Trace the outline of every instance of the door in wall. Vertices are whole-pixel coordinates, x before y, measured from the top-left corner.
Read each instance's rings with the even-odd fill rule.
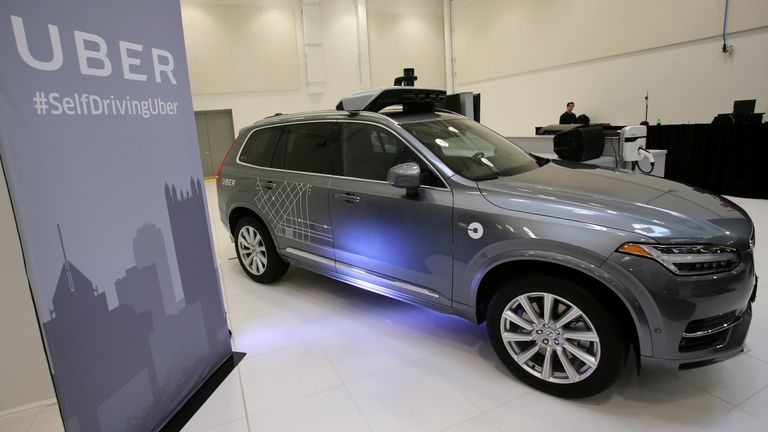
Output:
[[[234,130],[231,110],[218,110],[214,111],[201,111],[195,112],[195,117],[198,141],[204,177],[211,177],[215,176],[217,168],[223,159],[234,138]]]

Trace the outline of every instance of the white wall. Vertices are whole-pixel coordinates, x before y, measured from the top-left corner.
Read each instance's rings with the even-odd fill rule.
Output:
[[[456,57],[461,61],[456,65],[458,82],[464,83],[611,56],[671,45],[721,35],[723,26],[724,0],[643,0],[599,0],[583,1],[561,0],[453,0]],[[768,3],[764,0],[732,0],[728,12],[728,31],[735,32],[757,28],[768,25]]]
[[[535,127],[556,123],[568,100],[576,102],[575,112],[588,114],[592,122],[605,122],[617,125],[640,123],[644,118],[644,95],[649,92],[649,121],[654,124],[658,118],[665,124],[694,123],[709,123],[716,114],[730,112],[735,99],[757,99],[756,112],[768,112],[768,48],[768,28],[730,36],[736,52],[729,58],[719,52],[720,40],[716,38],[634,53],[458,86],[456,91],[473,91],[482,93],[482,123],[506,135],[532,135]]]
[[[54,393],[37,322],[25,270],[21,249],[3,172],[0,166],[0,246],[0,275],[2,275],[0,287],[0,372],[0,415],[27,406],[49,401],[54,397]]]
[[[649,121],[660,119],[664,123],[708,123],[718,113],[729,112],[735,99],[757,98],[757,111],[768,111],[768,86],[764,85],[768,70],[768,13],[768,2],[761,0],[731,0],[729,42],[736,48],[732,56],[721,54],[722,0],[682,0],[672,3],[661,0],[638,3],[627,0],[603,0],[577,6],[558,0],[543,2],[528,0],[453,0],[455,91],[482,92],[482,122],[507,135],[532,135],[535,126],[556,123],[568,100],[576,101],[576,112],[588,114],[593,121],[620,124],[636,123],[644,119],[644,95],[650,93]],[[325,80],[320,87],[308,85],[301,2],[297,0],[228,0],[223,2],[275,5],[293,10],[299,88],[230,93],[204,93],[193,90],[194,110],[232,109],[236,130],[271,114],[334,108],[340,97],[369,86],[386,85],[409,63],[425,60],[419,53],[426,45],[436,57],[426,65],[414,64],[421,85],[443,86],[446,81],[438,77],[446,68],[440,66],[438,11],[439,1],[408,1],[360,0],[367,23],[358,20],[355,0],[305,0],[308,4],[319,5],[318,41],[309,48],[322,54],[310,68]],[[414,30],[414,36],[403,38],[405,31],[392,31],[400,26]],[[524,47],[512,35],[525,28]],[[545,49],[563,45],[556,56]],[[514,28],[508,26],[523,17],[528,20]],[[417,37],[419,31],[429,28],[428,36]],[[182,0],[182,8],[191,0]]]
[[[198,94],[275,90],[298,90],[300,83],[296,45],[297,41],[293,2],[274,3],[270,2],[227,2],[204,0],[186,0],[182,12],[187,59],[192,91]]]
[[[627,51],[590,59],[597,51],[582,51],[581,60],[569,62],[549,52],[529,52],[527,57],[509,51],[507,39],[494,41],[495,56],[515,58],[514,67],[499,61],[489,60],[477,53],[462,55],[461,47],[454,50],[456,66],[456,91],[473,91],[482,93],[482,122],[506,135],[533,135],[534,127],[556,123],[568,100],[576,101],[576,114],[588,114],[592,121],[619,124],[639,123],[644,117],[644,95],[649,92],[649,121],[653,123],[659,118],[664,123],[709,123],[716,114],[731,111],[733,101],[739,99],[757,99],[756,112],[768,112],[768,49],[768,13],[764,13],[768,3],[751,0],[732,0],[728,28],[759,27],[728,34],[728,43],[735,47],[731,57],[721,52],[722,39],[716,35],[722,28],[722,3],[706,0],[689,9],[688,13],[697,17],[698,21],[682,20],[679,29],[671,29],[666,22],[657,23],[649,19],[641,25],[627,25],[624,31],[605,31],[615,25],[592,25],[587,29],[592,35],[588,40],[602,40],[611,47],[620,47]],[[495,14],[500,18],[470,25],[494,28],[507,21],[504,14],[515,13],[528,17],[545,6],[528,1],[510,1],[500,10],[488,9],[495,1],[472,1],[471,16]],[[595,8],[575,8],[567,20],[574,25],[584,21],[579,14],[591,13],[608,22],[619,16],[630,16],[636,3],[622,0],[616,4],[607,1],[591,3],[612,4],[610,14]],[[454,5],[454,22],[458,21],[453,42],[457,48],[478,36],[468,36],[469,27],[462,30],[460,15],[465,13]],[[525,41],[553,41],[546,27],[529,26]],[[667,39],[639,40],[652,46],[637,51],[638,34],[654,34],[658,29]],[[474,74],[508,73],[474,80],[461,74],[474,67]],[[578,45],[584,42],[575,37],[558,39],[561,43]],[[711,36],[694,39],[703,33],[697,26],[705,26]],[[660,7],[658,13],[684,13],[676,10]],[[544,14],[537,19],[546,20],[548,15]],[[670,44],[655,47],[666,40]],[[616,10],[617,5],[623,5],[623,10]],[[671,40],[696,39],[677,42]]]
[[[402,75],[403,68],[414,67],[417,77],[416,86],[444,88],[446,84],[443,24],[443,0],[367,0],[371,80],[372,87],[389,86],[393,84],[393,79]]]
[[[185,40],[196,47],[188,48],[191,68],[207,56],[201,47],[227,49],[225,53],[217,54],[210,59],[222,58],[221,63],[248,70],[248,62],[236,62],[245,44],[224,48],[221,43],[201,43],[198,35],[210,33],[211,24],[199,17],[200,12],[210,9],[209,3],[215,3],[215,10],[230,10],[223,5],[236,4],[236,10],[291,10],[293,14],[295,39],[293,49],[281,44],[280,59],[292,54],[297,57],[298,84],[295,88],[279,85],[233,91],[222,84],[217,88],[209,84],[215,77],[215,66],[207,65],[206,74],[190,71],[194,110],[231,109],[236,130],[277,112],[288,113],[334,108],[341,98],[356,91],[374,86],[391,85],[395,76],[401,76],[403,67],[415,67],[419,79],[416,85],[445,87],[445,74],[442,0],[396,1],[374,0],[216,0],[181,0],[185,21]],[[227,27],[226,14],[221,13],[216,25]],[[232,74],[227,73],[218,78],[226,82]],[[205,26],[202,30],[196,27],[199,23]]]
[[[206,94],[193,93],[193,106],[196,111],[223,109],[232,109],[235,129],[239,129],[276,112],[289,113],[323,109],[334,109],[341,97],[362,89],[364,80],[358,59],[360,53],[357,35],[357,8],[354,0],[321,0],[320,6],[319,31],[322,43],[325,82],[321,93],[310,94],[308,90],[304,56],[304,41],[300,2],[291,0],[270,2],[290,6],[294,12],[295,19],[296,45],[292,52],[299,57],[298,68],[300,84],[296,90],[279,90],[232,93]],[[187,0],[182,0],[182,10],[186,7]]]

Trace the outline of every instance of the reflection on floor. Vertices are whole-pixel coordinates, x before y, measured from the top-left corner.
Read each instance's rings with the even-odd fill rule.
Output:
[[[185,428],[185,432],[301,431],[473,431],[552,430],[559,428],[575,431],[764,431],[768,430],[768,300],[758,295],[747,353],[724,363],[684,372],[644,371],[638,377],[630,364],[618,384],[606,393],[587,400],[563,401],[532,390],[512,377],[497,360],[487,340],[485,329],[463,320],[392,300],[294,267],[275,285],[264,286],[251,282],[240,270],[228,235],[219,220],[213,180],[205,182],[221,280],[235,349],[249,354]],[[55,405],[0,418],[1,431],[63,431]],[[768,200],[735,199],[758,224],[757,273],[768,276]]]

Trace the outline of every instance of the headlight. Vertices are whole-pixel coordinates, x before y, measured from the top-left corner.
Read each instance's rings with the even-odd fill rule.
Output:
[[[739,263],[739,257],[736,250],[729,247],[714,245],[657,245],[633,243],[624,243],[616,251],[628,254],[650,258],[656,260],[674,273],[682,275],[698,275],[728,271],[737,267]]]

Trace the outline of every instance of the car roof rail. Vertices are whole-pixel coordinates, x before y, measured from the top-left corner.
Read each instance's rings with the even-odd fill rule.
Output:
[[[435,110],[435,104],[445,102],[447,92],[443,89],[403,86],[391,86],[364,90],[345,97],[337,104],[336,109],[340,111],[347,111],[351,113],[362,111],[378,112],[387,107],[395,105],[403,105],[403,112],[430,112]]]

